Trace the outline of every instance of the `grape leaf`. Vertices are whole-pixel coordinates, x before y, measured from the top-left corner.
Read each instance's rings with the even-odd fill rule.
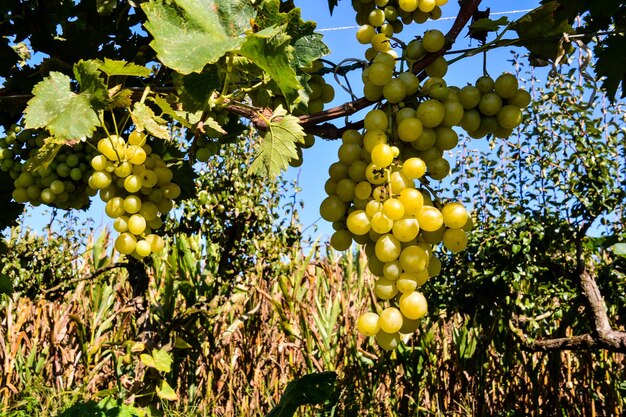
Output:
[[[288,383],[278,405],[271,410],[267,417],[284,417],[293,416],[298,407],[302,405],[311,405],[322,404],[330,400],[336,388],[336,383],[337,373],[330,371],[309,374]]]
[[[613,245],[611,249],[612,249],[613,253],[617,255],[622,257],[626,257],[626,243],[618,243],[614,245]]]
[[[91,105],[98,109],[103,108],[110,103],[110,100],[107,87],[104,82],[100,77],[101,74],[99,70],[100,64],[97,60],[81,60],[73,66],[74,75],[79,84],[81,93],[89,94]]]
[[[129,89],[122,89],[115,93],[111,97],[111,101],[109,104],[108,108],[112,108],[129,107],[132,105],[132,98],[133,92]]]
[[[0,274],[0,294],[11,294],[13,291],[13,286],[12,281],[8,276],[4,274]]]
[[[146,354],[141,354],[140,357],[141,362],[146,366],[151,367],[159,371],[167,373],[171,371],[171,367],[172,361],[171,355],[163,349],[159,350],[154,350],[152,355]]]
[[[220,78],[216,66],[210,65],[205,67],[201,73],[193,73],[186,75],[174,74],[174,82],[179,93],[181,102],[185,110],[191,112],[199,110],[204,110],[213,92],[220,87]]]
[[[163,139],[170,139],[170,133],[167,126],[167,122],[160,117],[156,116],[153,110],[144,103],[136,102],[131,113],[131,117],[136,127],[140,131],[146,130],[153,136]]]
[[[161,381],[161,386],[156,386],[156,392],[158,397],[165,400],[174,401],[178,400],[178,396],[172,387],[164,380]]]
[[[155,39],[150,44],[156,52],[160,60],[167,66],[185,75],[194,72],[201,72],[205,65],[216,62],[228,52],[239,48],[247,38],[241,35],[250,28],[250,21],[255,15],[254,10],[248,1],[242,0],[177,0],[166,3],[160,0],[143,3],[142,7],[148,18],[145,27]]]
[[[294,48],[292,64],[293,68],[301,68],[307,66],[312,62],[330,53],[330,50],[322,40],[323,36],[317,33],[310,35],[304,36],[296,40],[293,44]]]
[[[330,10],[331,17],[335,7],[338,6],[338,1],[340,0],[328,0],[329,12]]]
[[[501,26],[505,26],[509,24],[508,18],[505,15],[497,20],[493,20],[488,18],[482,18],[474,22],[470,26],[470,32],[477,31],[497,32]]]
[[[260,68],[265,71],[278,86],[290,107],[293,107],[299,100],[299,91],[303,88],[296,77],[296,73],[290,62],[293,56],[293,47],[288,43],[292,38],[283,32],[276,29],[266,29],[261,32],[247,37],[246,41],[241,48],[240,53],[249,59]]]
[[[51,164],[63,145],[64,141],[61,139],[56,139],[52,137],[48,137],[44,142],[43,146],[35,149],[24,166],[25,171],[33,172],[41,168],[45,169]]]
[[[91,95],[87,92],[77,94],[70,90],[70,78],[59,72],[51,72],[49,76],[34,86],[33,91],[34,98],[30,99],[24,113],[24,117],[26,128],[32,129],[47,128],[54,136],[67,139],[85,139],[91,136],[96,127],[100,124],[98,117],[91,104]]]
[[[287,168],[291,159],[297,158],[296,143],[304,141],[304,131],[301,125],[298,123],[299,119],[286,113],[288,112],[280,105],[270,119],[268,125],[268,129],[262,136],[260,148],[250,166],[250,171],[256,173],[266,173],[272,176],[276,176],[283,170]]]
[[[185,111],[175,110],[165,98],[161,96],[157,96],[152,99],[156,105],[158,105],[161,110],[163,114],[167,114],[175,120],[182,124],[184,127],[190,128],[199,122],[202,115],[202,111],[198,111],[194,113],[190,113]]]
[[[557,19],[556,10],[558,7],[558,3],[549,3],[528,13],[518,20],[512,23],[511,28],[515,30],[521,39],[519,44],[527,48],[530,52],[530,60],[532,64],[536,66],[547,65],[549,60],[554,60],[561,52],[559,45],[559,38],[565,33],[571,34],[575,31],[566,19]],[[565,53],[570,53],[574,50],[571,45],[567,44]],[[544,38],[555,38],[550,40],[539,40]]]
[[[626,97],[626,56],[624,52],[626,49],[626,38],[621,35],[614,35],[608,37],[594,49],[597,57],[596,68],[595,68],[598,78],[605,77],[601,87],[607,92],[610,101],[614,101],[618,89],[621,83],[621,98]]]
[[[148,77],[152,71],[144,66],[138,65],[134,63],[121,60],[114,60],[106,58],[100,64],[99,69],[107,75],[110,76],[129,76]]]

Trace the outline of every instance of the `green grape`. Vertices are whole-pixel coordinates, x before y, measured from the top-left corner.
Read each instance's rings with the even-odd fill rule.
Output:
[[[142,202],[141,198],[135,195],[130,195],[123,199],[123,203],[122,204],[125,211],[126,212],[130,214],[134,214],[139,212],[142,206]]]
[[[123,179],[123,186],[126,191],[130,193],[135,193],[139,191],[142,187],[143,186],[141,177],[137,175],[132,174]]]
[[[450,94],[448,100],[444,101],[443,104],[445,112],[443,122],[442,120],[442,125],[448,127],[457,126],[461,124],[463,117],[465,111],[463,107],[460,102],[449,99],[454,96]]]
[[[400,139],[405,142],[412,142],[418,139],[421,135],[423,131],[423,127],[422,122],[418,119],[414,117],[409,117],[399,121],[397,129],[397,134]]]
[[[145,133],[137,131],[138,130],[133,130],[129,135],[128,139],[128,143],[131,145],[138,146],[142,146],[146,144],[146,140],[147,138]]]
[[[370,13],[368,17],[368,23],[374,27],[378,27],[382,26],[385,21],[385,14],[383,10],[381,9],[375,9],[370,12]]]
[[[475,109],[471,109],[469,110],[465,110],[460,126],[467,132],[473,132],[479,129],[481,121],[481,116],[479,111]]]
[[[147,225],[144,217],[139,214],[133,214],[128,221],[128,231],[135,235],[141,235],[145,230]]]
[[[135,249],[137,242],[135,236],[128,232],[124,232],[119,235],[116,239],[115,244],[115,249],[119,252],[126,255],[130,255]]]
[[[340,221],[344,216],[347,208],[345,203],[338,197],[333,195],[334,196],[330,196],[323,200],[320,206],[320,214],[322,218],[330,222]]]
[[[372,163],[381,168],[385,168],[389,166],[393,161],[394,157],[394,153],[391,147],[385,143],[378,143],[372,150],[371,155]]]
[[[340,251],[344,251],[349,249],[352,243],[352,236],[350,232],[345,229],[335,231],[331,237],[330,242],[331,246],[336,250]]]
[[[345,178],[337,182],[335,193],[343,202],[348,203],[354,199],[355,195],[355,189],[356,185],[355,182],[347,178]]]
[[[115,231],[116,230],[118,233],[122,233],[128,231],[128,218],[129,217],[121,215],[123,216],[117,217],[114,221],[113,226]]]
[[[400,172],[395,171],[390,174],[390,180],[389,184],[391,188],[391,192],[393,195],[397,195],[401,193],[404,189],[410,187],[414,187],[413,181]]]
[[[444,47],[445,43],[445,36],[441,31],[432,29],[434,30],[429,30],[425,32],[422,40],[424,49],[428,52],[436,52],[440,50]]]
[[[413,217],[406,217],[401,219],[394,222],[392,230],[393,236],[401,242],[410,242],[416,238],[419,232],[419,225],[417,220]]]
[[[400,311],[402,315],[410,319],[415,320],[420,318],[426,315],[428,308],[426,299],[422,293],[419,292],[403,293],[399,299],[399,305]]]
[[[446,204],[442,209],[441,212],[443,218],[443,222],[448,228],[455,229],[462,228],[468,220],[469,216],[468,212],[462,204],[458,202],[454,202]]]
[[[349,129],[349,130],[344,131],[342,135],[342,142],[345,144],[355,144],[361,146],[362,146],[363,142],[363,140],[362,136],[358,131],[353,129]]]
[[[518,90],[518,81],[514,74],[507,73],[503,73],[495,80],[494,85],[494,89],[496,94],[501,97],[505,99],[509,99],[515,96]]]
[[[522,89],[518,89],[513,97],[508,99],[508,104],[513,105],[520,108],[525,108],[530,104],[531,100],[531,96],[526,90]]]
[[[403,321],[402,313],[397,308],[393,307],[389,307],[381,312],[378,322],[381,330],[387,333],[394,333],[398,331],[402,326],[402,319]]]
[[[398,290],[394,282],[383,277],[377,279],[374,288],[374,293],[378,299],[385,300],[389,300],[393,298],[398,294]],[[384,273],[384,265],[383,267],[383,275]]]
[[[481,93],[481,94],[485,94],[490,93],[493,91],[495,83],[493,79],[490,77],[486,75],[479,77],[476,82],[475,85]]]
[[[384,184],[386,180],[385,171],[373,163],[368,165],[365,171],[365,176],[368,182],[374,185],[379,185]]]
[[[500,126],[506,129],[513,129],[521,123],[522,119],[522,113],[519,107],[512,105],[504,105],[501,109],[497,115],[497,120]]]
[[[391,281],[396,281],[402,272],[402,270],[399,261],[391,261],[393,262],[388,262],[384,264],[383,269],[383,276],[387,279]]]
[[[427,270],[429,278],[430,277],[434,277],[438,275],[441,271],[442,267],[441,262],[437,257],[433,256],[431,256],[428,266]]]
[[[365,200],[369,198],[371,196],[372,192],[372,187],[370,183],[366,181],[362,181],[355,185],[354,192],[355,197],[361,200]]]
[[[472,109],[478,106],[482,95],[481,91],[476,87],[471,85],[467,85],[460,90],[458,97],[460,102],[465,109]]]
[[[443,235],[443,239],[442,240],[445,247],[449,250],[454,253],[460,252],[466,248],[468,243],[468,238],[466,232],[462,229],[447,229]]]
[[[374,336],[378,333],[380,329],[379,321],[379,317],[376,313],[368,312],[363,314],[358,318],[357,323],[357,330],[362,334],[366,336]]]
[[[424,127],[432,128],[438,126],[443,120],[445,113],[445,109],[442,103],[437,100],[431,99],[423,102],[419,105],[416,111],[416,116],[422,123]]]
[[[444,158],[436,158],[427,162],[428,175],[435,180],[442,180],[449,174],[450,170],[450,165],[448,161]]]
[[[164,248],[165,244],[164,240],[160,236],[153,234],[149,234],[145,239],[151,246],[151,252],[154,253],[160,253]]]
[[[415,216],[419,211],[422,207],[424,202],[424,198],[421,192],[412,187],[410,188],[406,188],[402,190],[398,198],[398,200],[402,203],[405,210],[405,214],[411,216]]]
[[[405,71],[398,75],[397,79],[402,82],[405,88],[406,96],[411,96],[415,94],[419,91],[420,87],[420,82],[416,75],[409,71]]]
[[[378,211],[372,215],[370,221],[372,230],[379,234],[384,234],[389,233],[392,229],[394,222],[381,211]]]
[[[400,254],[399,259],[401,265],[404,271],[409,272],[416,273],[421,271],[426,270],[429,258],[429,256],[425,250],[418,246],[414,245],[410,245],[403,249]]]
[[[428,13],[432,11],[434,9],[436,5],[435,0],[420,0],[418,8],[423,12]]]
[[[443,217],[441,213],[437,208],[431,206],[423,205],[416,215],[420,228],[426,231],[435,231],[439,229],[443,224]]]
[[[391,80],[383,86],[383,95],[388,102],[396,104],[401,102],[406,96],[406,87],[404,83],[396,78]]]
[[[392,80],[393,76],[393,66],[389,66],[382,62],[374,62],[369,68],[368,74],[368,78],[369,82],[381,87],[387,84]]]
[[[384,263],[393,261],[397,259],[401,252],[401,244],[393,235],[389,234],[385,234],[380,237],[377,241],[375,247],[375,254],[378,259],[379,260]]]
[[[102,189],[106,188],[110,186],[112,182],[112,178],[109,172],[103,171],[96,171],[90,176],[89,181],[89,186],[95,189]]]
[[[415,40],[410,41],[407,46],[404,52],[407,59],[415,61],[419,60],[425,56],[427,52],[424,48],[422,41],[418,39],[413,39]]]
[[[390,351],[396,349],[400,342],[400,337],[399,333],[388,333],[381,330],[375,336],[376,341],[379,346],[386,351]]]
[[[365,25],[361,25],[356,32],[356,38],[359,43],[365,45],[371,42],[373,37],[376,33],[376,29],[370,23]]]
[[[411,12],[417,9],[418,8],[419,0],[398,0],[398,5],[400,9],[406,12]]]
[[[430,77],[436,77],[440,78],[444,77],[447,72],[448,68],[448,64],[444,57],[440,56],[428,66],[427,66],[425,70],[426,74]]]
[[[363,122],[366,130],[378,130],[385,131],[389,125],[387,114],[384,111],[376,109],[378,110],[373,110],[367,113]]]
[[[371,39],[371,44],[374,49],[379,52],[385,52],[390,50],[391,49],[391,45],[390,44],[389,39],[386,35],[381,33],[376,33]]]
[[[383,95],[383,87],[375,84],[369,81],[364,84],[363,92],[366,99],[370,101],[375,102],[379,100]]]
[[[423,128],[421,133],[415,141],[409,142],[414,149],[423,151],[427,150],[431,148],[435,145],[436,139],[436,134],[434,129],[428,128]]]
[[[151,244],[147,241],[143,239],[137,241],[135,247],[135,253],[141,258],[148,256],[151,252]]]
[[[449,127],[440,126],[435,129],[436,137],[436,145],[439,149],[444,150],[450,150],[456,147],[458,143],[458,135],[454,130]]]
[[[370,200],[366,205],[365,211],[369,218],[373,218],[376,213],[381,212],[382,212],[382,208],[383,206],[381,202],[373,200]]]
[[[495,116],[500,110],[502,106],[502,99],[497,94],[493,93],[487,93],[482,96],[478,107],[480,111],[483,115],[490,116]]]
[[[364,210],[356,210],[348,215],[346,222],[347,227],[350,232],[356,235],[363,235],[369,232],[371,225],[369,218]]]
[[[389,218],[394,221],[402,219],[405,213],[404,207],[401,201],[397,199],[393,198],[388,198],[383,204],[383,213]]]
[[[416,157],[412,157],[404,161],[403,165],[402,163],[401,173],[410,179],[419,179],[425,174],[426,170],[426,163],[421,159]]]
[[[329,177],[334,180],[337,181],[348,177],[348,167],[347,165],[340,162],[336,162],[332,164],[331,164],[328,170]]]

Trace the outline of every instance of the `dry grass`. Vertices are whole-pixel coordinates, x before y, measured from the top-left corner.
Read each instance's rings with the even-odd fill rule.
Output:
[[[179,251],[155,260],[146,297],[134,297],[126,269],[114,269],[92,281],[82,281],[58,300],[12,298],[0,303],[0,406],[11,416],[28,406],[32,416],[54,415],[56,410],[79,399],[116,395],[140,405],[153,405],[166,410],[166,415],[233,416],[262,416],[276,403],[289,380],[308,373],[334,369],[339,374],[338,397],[334,415],[442,415],[451,416],[482,415],[546,415],[582,415],[586,416],[621,415],[624,404],[620,383],[625,377],[623,357],[604,352],[584,353],[529,354],[521,351],[511,340],[492,340],[483,328],[473,327],[467,317],[430,317],[402,350],[391,354],[381,353],[354,332],[354,319],[373,302],[369,288],[370,276],[364,272],[363,255],[342,257],[314,255],[308,259],[292,252],[275,275],[262,265],[239,282],[224,286],[204,273],[201,250],[189,252],[189,245],[176,244]],[[136,342],[144,343],[148,352],[153,348],[170,347],[175,361],[172,372],[159,375],[141,363]],[[110,263],[104,238],[99,249],[88,253],[82,263],[85,275]],[[164,376],[177,390],[179,401],[163,403],[153,393],[154,383]],[[182,349],[182,340],[192,348]]]

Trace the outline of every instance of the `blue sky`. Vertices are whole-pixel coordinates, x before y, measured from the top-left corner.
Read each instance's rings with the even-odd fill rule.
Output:
[[[337,150],[341,141],[329,141],[318,139],[314,148],[304,150],[304,164],[299,168],[290,168],[285,176],[291,180],[297,179],[301,191],[299,198],[304,201],[304,208],[300,212],[300,218],[307,236],[314,239],[321,236],[322,241],[328,240],[333,231],[331,225],[319,217],[319,205],[326,196],[324,192],[324,184],[328,178],[327,170],[329,165],[337,160]],[[336,63],[349,58],[363,58],[366,47],[355,40],[355,14],[352,9],[350,0],[341,0],[331,17],[325,0],[296,0],[295,4],[302,9],[302,18],[318,22],[318,28],[324,35],[324,40],[332,52],[325,58]],[[443,15],[439,21],[429,21],[422,25],[409,25],[397,38],[407,41],[431,28],[439,29],[445,33],[451,26],[459,8],[456,0],[450,0],[448,4],[442,7]],[[462,85],[472,82],[482,74],[482,57],[467,58],[451,67],[445,79],[451,85]],[[520,11],[536,8],[539,4],[539,0],[525,0],[512,2],[484,0],[481,8],[490,7],[492,13],[506,12],[510,20],[515,20],[524,14]],[[508,49],[490,51],[488,59],[488,71],[493,75],[497,75],[504,71],[511,71],[510,54]],[[84,216],[93,218],[96,229],[113,223],[104,213],[102,205],[98,200]],[[30,210],[26,223],[35,229],[39,229],[49,222],[50,217],[45,214],[45,209]],[[326,81],[335,87],[336,99],[325,107],[329,108],[350,101],[350,96],[339,87],[331,76],[327,76]],[[462,49],[476,46],[476,42],[465,37],[466,29],[458,39],[454,49]],[[359,97],[362,86],[359,71],[353,71],[350,83]],[[350,119],[355,120],[363,117],[364,111],[355,115]],[[337,126],[341,126],[343,119],[333,121]]]
[[[318,139],[313,148],[304,150],[304,163],[299,169],[291,168],[286,176],[292,180],[297,178],[302,191],[299,197],[304,201],[305,207],[300,213],[300,218],[308,236],[328,240],[333,231],[331,225],[319,217],[319,205],[326,196],[324,192],[324,184],[328,178],[327,167],[337,160],[337,150],[341,141],[329,141]],[[348,58],[363,58],[366,46],[359,44],[355,38],[356,28],[330,30],[326,29],[351,27],[355,27],[355,13],[352,8],[350,0],[342,0],[330,17],[326,1],[295,0],[295,4],[302,9],[302,18],[319,22],[317,28],[324,34],[324,40],[333,52],[325,58],[336,63]],[[452,25],[459,9],[458,2],[451,0],[442,9],[442,18],[438,21],[429,21],[422,25],[412,24],[396,37],[407,41],[431,28],[447,32]],[[446,79],[449,85],[463,85],[474,82],[482,73],[482,56],[466,58],[450,67]],[[524,13],[519,11],[533,9],[539,5],[539,0],[523,0],[521,1],[483,1],[481,8],[491,7],[491,13],[507,12],[510,21],[520,18]],[[494,77],[505,71],[512,71],[510,49],[504,49],[489,51],[487,70]],[[326,81],[335,87],[336,98],[326,109],[350,100],[350,96],[339,87],[331,76],[327,76]],[[453,49],[463,49],[477,46],[476,42],[464,37],[468,31],[464,30],[459,37]],[[362,85],[359,72],[355,71],[350,83],[360,98]],[[351,118],[355,120],[364,115],[362,111]],[[333,122],[339,126],[344,122],[340,119]],[[524,52],[518,48],[519,53]]]

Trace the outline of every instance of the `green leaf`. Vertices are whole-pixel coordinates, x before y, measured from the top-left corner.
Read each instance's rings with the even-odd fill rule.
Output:
[[[493,20],[488,18],[479,19],[470,25],[470,32],[477,31],[497,32],[501,26],[507,26],[509,23],[508,19],[505,15],[497,20]]]
[[[13,286],[12,281],[8,276],[4,274],[0,274],[0,294],[6,294],[10,295],[13,291]]]
[[[101,74],[99,70],[100,66],[99,62],[95,60],[81,60],[73,66],[74,75],[79,84],[81,93],[85,93],[89,95],[92,106],[99,109],[105,107],[110,101],[107,87],[104,82],[100,77]]]
[[[340,0],[328,0],[328,4],[330,13],[332,15],[333,12],[335,7],[338,5],[338,1]]]
[[[180,99],[185,110],[190,112],[203,111],[207,106],[208,102],[214,91],[220,87],[221,83],[216,66],[210,65],[203,69],[200,74],[194,73],[182,76],[178,74],[174,74],[174,81],[180,95]]]
[[[27,161],[24,166],[24,170],[31,172],[37,171],[39,168],[45,169],[51,164],[63,145],[65,141],[51,137],[45,139],[43,146],[39,148],[36,148]]]
[[[296,40],[292,47],[294,47],[292,65],[295,68],[301,68],[309,65],[314,61],[330,53],[330,50],[322,40],[323,35],[316,33],[315,34],[304,36]]]
[[[148,77],[152,71],[144,66],[138,65],[134,63],[121,60],[113,60],[106,57],[103,62],[100,63],[99,69],[107,75],[110,76],[127,76]]]
[[[33,129],[47,128],[55,136],[61,138],[83,140],[91,136],[96,127],[100,124],[97,114],[92,107],[90,94],[86,92],[77,94],[70,90],[70,77],[58,72],[51,72],[49,76],[35,86],[33,90],[34,97],[29,101],[25,110],[25,122],[26,128]]]
[[[626,257],[626,243],[618,243],[614,245],[613,244],[612,249],[613,253],[617,255],[622,257]]]
[[[167,373],[171,371],[171,365],[173,361],[171,356],[168,352],[163,349],[158,350],[153,350],[152,355],[146,354],[141,354],[140,359],[143,364],[147,366],[155,369],[159,371]]]
[[[197,111],[194,113],[190,113],[185,111],[175,110],[165,98],[161,96],[157,96],[152,99],[157,106],[161,109],[162,113],[168,115],[179,122],[184,126],[190,128],[199,122],[202,115],[202,111]]]
[[[290,160],[297,157],[296,142],[304,142],[304,131],[302,127],[299,123],[299,119],[291,115],[288,115],[285,109],[279,106],[270,119],[268,125],[268,129],[262,137],[262,142],[259,150],[250,167],[250,171],[259,173],[264,172],[272,176],[276,176],[283,170],[287,168]]]
[[[176,0],[166,4],[161,0],[157,0],[141,5],[148,18],[145,27],[155,39],[150,44],[157,53],[159,59],[167,66],[181,73],[201,72],[205,65],[216,62],[228,52],[239,48],[244,42],[246,38],[241,35],[250,28],[250,20],[256,15],[249,1],[239,0]]]
[[[547,65],[549,60],[554,60],[563,52],[560,48],[559,43],[559,38],[565,33],[570,34],[574,32],[572,26],[568,23],[567,19],[557,18],[557,10],[559,6],[557,3],[549,3],[530,12],[512,24],[511,28],[515,30],[521,39],[519,44],[527,48],[530,52],[530,59],[532,64],[537,66],[542,65]],[[571,53],[574,49],[567,43],[565,53]],[[546,37],[550,38],[554,37],[554,40],[538,40]]]
[[[626,97],[626,54],[623,53],[626,49],[626,37],[622,35],[612,35],[604,39],[595,49],[597,60],[595,68],[598,78],[604,77],[602,87],[607,93],[610,100],[614,101],[618,89],[621,83],[622,89],[621,98]]]
[[[299,95],[299,91],[303,88],[296,76],[296,72],[289,62],[293,59],[293,47],[288,43],[291,39],[288,35],[281,31],[274,31],[268,36],[249,36],[241,48],[240,53],[244,56],[248,58],[256,65],[267,73],[270,77],[278,86],[290,107],[298,101]]]
[[[325,403],[330,400],[335,390],[336,378],[337,376],[335,372],[320,372],[306,375],[296,380],[289,382],[277,406],[272,409],[266,417],[289,417],[293,416],[298,407],[302,405],[313,405]]]
[[[156,392],[158,397],[165,400],[174,401],[178,400],[178,396],[172,387],[164,380],[162,380],[161,385],[156,387]]]
[[[163,139],[170,139],[170,133],[167,126],[167,122],[163,119],[155,115],[152,109],[144,103],[136,102],[131,113],[131,117],[136,127],[140,131],[146,130],[153,136]]]
[[[96,9],[98,13],[99,14],[103,16],[107,16],[111,14],[115,9],[117,5],[117,0],[97,0],[96,3]]]

